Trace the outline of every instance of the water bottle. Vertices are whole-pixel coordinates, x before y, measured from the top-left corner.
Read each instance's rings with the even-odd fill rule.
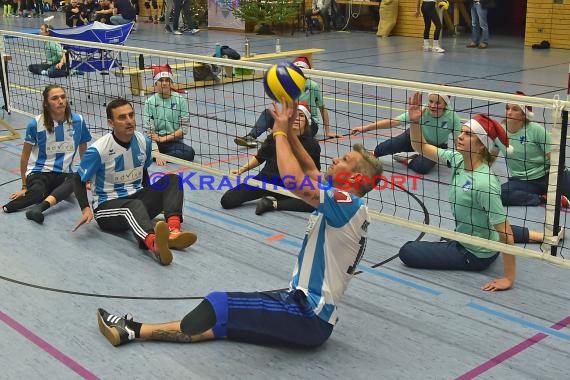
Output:
[[[217,58],[221,58],[222,54],[221,53],[221,43],[218,41],[215,46],[215,55]]]
[[[246,37],[244,45],[244,53],[245,57],[250,57],[250,46],[249,41]]]
[[[275,51],[276,53],[280,53],[281,51],[280,39],[278,37],[276,40]]]

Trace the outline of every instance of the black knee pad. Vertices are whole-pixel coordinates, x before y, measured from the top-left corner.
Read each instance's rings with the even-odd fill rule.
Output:
[[[144,7],[147,9],[151,8],[150,7],[150,2],[146,1],[144,4]]]
[[[156,0],[152,0],[152,3],[151,1],[152,6],[155,10],[158,9],[158,4]]]
[[[183,333],[189,336],[201,334],[213,328],[216,322],[216,316],[213,308],[210,302],[204,299],[198,306],[187,314],[180,323],[180,328]]]

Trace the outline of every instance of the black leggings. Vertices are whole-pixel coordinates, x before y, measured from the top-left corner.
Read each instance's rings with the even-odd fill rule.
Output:
[[[53,196],[58,202],[68,197],[73,191],[72,174],[52,172],[30,173],[26,178],[27,191],[25,196],[11,201],[3,206],[5,212],[14,212],[26,207],[40,203],[49,195]]]
[[[53,78],[66,77],[68,73],[66,65],[62,66],[62,69],[57,69],[56,64],[52,64],[54,65],[39,63],[41,64],[30,64],[27,69],[34,74],[41,75],[42,71],[47,71],[48,78]]]
[[[424,39],[429,39],[429,35],[432,21],[435,26],[434,37],[433,39],[437,41],[440,37],[442,26],[441,21],[437,13],[436,8],[436,2],[427,2],[423,1],[421,7],[421,9],[424,21]]]
[[[144,188],[128,197],[113,199],[100,204],[95,210],[94,217],[101,229],[105,231],[116,232],[131,230],[141,241],[145,239],[148,234],[154,232],[154,224],[151,220],[163,211],[165,219],[177,215],[182,218],[183,196],[184,196],[178,175],[170,174],[158,181],[150,188]]]

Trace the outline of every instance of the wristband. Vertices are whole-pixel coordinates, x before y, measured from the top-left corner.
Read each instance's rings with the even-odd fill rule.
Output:
[[[25,184],[23,184],[21,188],[21,190],[27,189],[27,185]]]
[[[285,137],[287,140],[288,136],[287,133],[283,131],[276,131],[272,134],[275,140],[275,137],[280,135]]]

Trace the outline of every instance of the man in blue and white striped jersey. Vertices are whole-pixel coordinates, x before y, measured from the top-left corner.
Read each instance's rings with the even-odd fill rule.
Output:
[[[173,174],[165,175],[150,186],[147,169],[152,163],[152,143],[149,138],[135,130],[136,126],[134,110],[131,104],[123,99],[116,99],[109,103],[106,110],[108,121],[113,130],[98,140],[88,148],[80,164],[74,183],[75,194],[82,211],[82,216],[74,230],[95,218],[102,230],[113,232],[131,230],[138,239],[140,243],[150,251],[155,259],[163,265],[169,265],[173,258],[170,249],[183,249],[193,244],[198,239],[194,233],[181,231],[183,200],[183,190],[179,183],[179,177]],[[92,181],[93,212],[88,201],[86,183]],[[153,225],[152,219],[163,211],[166,221],[160,221]]]

